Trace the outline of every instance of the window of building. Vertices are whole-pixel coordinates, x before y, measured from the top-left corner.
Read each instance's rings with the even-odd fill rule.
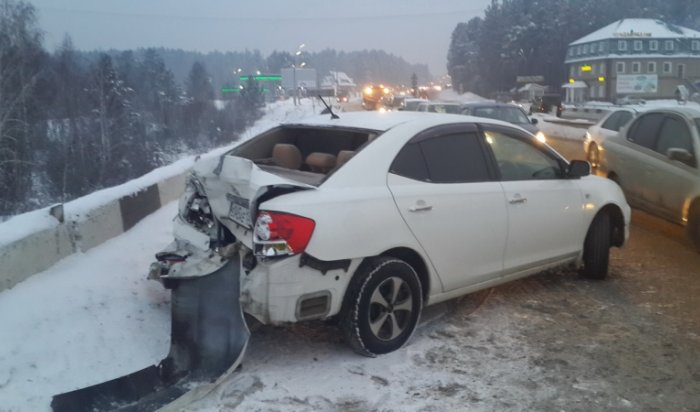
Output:
[[[677,71],[678,77],[682,79],[683,78],[685,77],[685,64],[678,64],[677,67]]]
[[[597,49],[597,45],[596,43],[592,43],[591,45],[590,43],[590,51],[592,54],[596,53]]]
[[[693,40],[691,43],[691,50],[694,51],[700,51],[700,41],[697,40]]]
[[[584,44],[586,45],[583,45],[583,49],[582,54],[587,54],[588,52],[588,44]]]
[[[569,77],[574,77],[575,75],[575,65],[572,65],[570,66]]]
[[[656,73],[656,62],[648,62],[647,65],[647,73]]]
[[[643,49],[643,45],[641,40],[635,40],[633,43],[633,47],[635,51],[642,51]]]
[[[672,63],[670,62],[663,62],[663,73],[667,74],[672,73]]]
[[[616,73],[621,74],[625,73],[625,63],[623,62],[617,62],[616,65]]]
[[[626,51],[627,49],[627,41],[623,40],[619,40],[618,43],[618,50],[621,51]]]
[[[656,40],[651,40],[649,43],[649,50],[652,51],[657,51],[658,49],[658,41]]]
[[[574,56],[574,48],[570,48],[568,52],[568,55],[571,56],[569,57]]]
[[[606,43],[604,42],[600,42],[598,48],[601,53],[605,52],[606,50]]]
[[[599,74],[604,75],[605,73],[605,63],[600,63],[599,66]]]
[[[580,46],[577,46],[576,51],[576,55],[580,55],[581,54],[582,46],[578,45]]]
[[[640,73],[641,71],[641,63],[639,62],[633,62],[632,65],[632,73]]]
[[[664,43],[664,50],[669,51],[673,51],[674,49],[675,44],[673,40],[666,40]]]

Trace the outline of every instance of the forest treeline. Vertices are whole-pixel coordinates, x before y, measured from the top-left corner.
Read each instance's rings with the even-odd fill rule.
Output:
[[[486,9],[483,17],[477,17],[457,25],[452,34],[448,55],[448,71],[456,88],[485,95],[508,90],[516,86],[516,75],[543,75],[546,83],[556,89],[567,80],[563,64],[568,44],[615,21],[625,18],[652,18],[694,29],[700,28],[700,1],[693,0],[494,0]]]

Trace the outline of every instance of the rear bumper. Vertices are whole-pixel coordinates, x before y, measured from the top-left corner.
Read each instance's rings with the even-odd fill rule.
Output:
[[[242,268],[240,301],[243,310],[265,324],[278,324],[325,318],[335,315],[340,311],[343,297],[352,274],[360,263],[360,259],[352,260],[347,271],[340,269],[329,270],[324,275],[321,271],[300,264],[300,254],[283,259],[264,261],[257,261],[253,269]],[[244,256],[251,252],[243,247],[241,261],[247,260]]]

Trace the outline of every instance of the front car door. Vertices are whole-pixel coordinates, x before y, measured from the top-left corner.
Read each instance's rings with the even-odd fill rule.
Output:
[[[582,248],[586,229],[583,223],[583,198],[577,181],[565,178],[566,164],[546,146],[538,142],[530,135],[515,129],[484,124],[483,136],[495,159],[505,196],[508,213],[508,235],[504,259],[504,274],[520,272],[549,263],[553,263],[572,258],[578,255]]]
[[[489,164],[484,145],[475,124],[461,124],[431,129],[418,135],[408,142],[396,157],[388,176],[388,184],[398,209],[411,231],[425,250],[442,281],[445,292],[496,278],[501,275],[507,230],[507,214],[502,186],[494,178],[494,164]]]
[[[696,127],[687,123],[683,117],[668,113],[665,117],[654,145],[654,151],[650,154],[646,164],[645,174],[650,176],[648,183],[643,189],[643,197],[652,211],[670,220],[681,223],[684,204],[686,198],[698,181],[698,167],[697,150],[692,131]],[[681,149],[687,151],[690,157],[686,161],[671,160],[668,155],[670,149]]]

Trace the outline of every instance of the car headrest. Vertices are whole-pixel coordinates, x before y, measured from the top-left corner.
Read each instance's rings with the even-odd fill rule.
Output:
[[[338,153],[337,158],[337,160],[336,165],[339,166],[343,165],[345,163],[353,157],[355,153],[355,151],[346,150],[342,150]]]
[[[295,145],[289,144],[275,144],[272,154],[273,162],[280,167],[297,170],[302,166],[302,156],[300,150]]]
[[[305,162],[313,172],[326,173],[330,170],[335,167],[336,163],[336,156],[331,154],[318,152],[315,152],[308,155]]]

